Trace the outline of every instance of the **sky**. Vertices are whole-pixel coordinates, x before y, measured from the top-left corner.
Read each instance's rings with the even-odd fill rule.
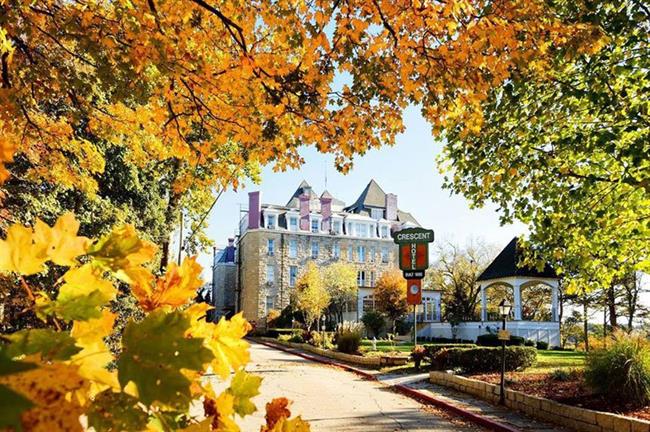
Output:
[[[503,247],[515,236],[528,231],[522,223],[501,226],[495,205],[488,205],[478,209],[471,209],[470,204],[463,196],[454,195],[442,188],[443,176],[439,171],[435,159],[440,154],[443,144],[433,138],[429,125],[422,117],[418,109],[413,107],[406,109],[404,120],[405,132],[398,137],[394,146],[372,150],[354,159],[354,167],[346,176],[336,171],[333,156],[322,154],[312,147],[306,147],[300,152],[306,162],[300,169],[274,173],[271,166],[263,168],[260,184],[245,182],[245,187],[236,192],[228,190],[222,194],[209,216],[207,233],[218,247],[226,246],[228,237],[233,237],[237,232],[240,204],[246,208],[248,200],[248,192],[260,190],[263,203],[285,205],[302,180],[306,180],[319,195],[324,189],[327,175],[327,189],[335,197],[349,205],[354,201],[373,177],[385,192],[398,194],[398,208],[412,214],[423,227],[434,230],[437,241],[447,240],[464,245],[469,239],[482,239],[498,247]],[[211,265],[211,252],[200,255],[199,260],[206,268]],[[209,270],[205,269],[204,277],[208,280]]]

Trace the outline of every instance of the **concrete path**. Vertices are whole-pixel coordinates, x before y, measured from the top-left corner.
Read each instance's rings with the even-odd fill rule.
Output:
[[[293,415],[299,414],[311,423],[311,430],[315,432],[324,431],[357,431],[361,432],[408,431],[484,431],[485,429],[452,416],[445,412],[422,404],[392,391],[380,383],[363,379],[355,374],[307,360],[282,351],[277,350],[252,342],[251,347],[252,360],[247,367],[248,371],[264,377],[260,395],[254,399],[259,411],[242,421],[242,431],[257,431],[264,422],[264,409],[265,403],[276,397],[284,396],[293,401],[291,409]]]

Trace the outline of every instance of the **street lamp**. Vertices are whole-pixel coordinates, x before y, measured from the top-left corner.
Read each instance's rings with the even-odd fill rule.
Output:
[[[505,355],[506,341],[510,338],[506,331],[506,320],[510,313],[512,306],[504,298],[499,305],[499,313],[502,318],[502,331],[500,337],[499,337],[502,341],[502,363],[501,367],[500,388],[500,395],[499,404],[505,405],[505,366],[506,362],[505,359]]]

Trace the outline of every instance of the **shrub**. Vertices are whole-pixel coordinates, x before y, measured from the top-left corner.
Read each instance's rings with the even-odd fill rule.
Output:
[[[415,364],[415,370],[419,370],[422,362],[427,356],[427,351],[425,347],[420,345],[416,345],[411,352],[410,356],[411,360],[413,360]]]
[[[524,345],[525,346],[532,346],[530,347],[536,346],[536,342],[535,341],[530,339],[526,339]]]
[[[429,362],[432,363],[434,362],[434,357],[440,350],[452,348],[467,348],[476,347],[476,344],[448,343],[442,343],[440,344],[430,344],[424,345],[426,352],[426,356]]]
[[[299,329],[294,329],[296,330],[293,330],[292,334],[288,340],[289,342],[298,343],[304,343],[305,339],[303,335],[303,330]]]
[[[267,337],[279,339],[279,336],[283,334],[290,335],[293,333],[294,329],[288,328],[268,328],[265,333]]]
[[[460,368],[463,372],[472,373],[496,372],[501,369],[501,348],[491,347],[477,347],[473,348],[446,348],[441,350],[434,356],[432,366],[437,369],[453,369]],[[537,354],[535,349],[531,347],[524,347],[517,346],[513,347],[507,347],[505,351],[506,367],[507,371],[522,370],[531,366],[535,363]]]
[[[551,371],[549,375],[550,379],[554,381],[570,381],[579,379],[581,374],[577,369],[556,369]]]
[[[280,341],[285,342],[289,342],[292,337],[292,335],[286,334],[280,334],[279,336],[278,334],[277,340]]]
[[[644,405],[650,402],[650,343],[644,338],[638,334],[628,335],[622,332],[616,332],[609,345],[605,348],[594,350],[587,355],[585,366],[585,378],[588,384],[598,392],[610,397],[637,405]]]
[[[502,345],[502,341],[498,339],[497,334],[488,333],[488,334],[479,335],[477,338],[476,344],[480,346],[488,346],[497,347]],[[506,346],[524,346],[525,341],[523,337],[517,336],[511,336],[510,340],[506,341]]]
[[[269,310],[266,316],[266,326],[270,328],[273,327],[277,327],[277,322],[280,316],[280,311],[274,309],[270,309],[272,310]]]
[[[379,337],[385,325],[385,320],[384,316],[380,313],[376,311],[367,311],[363,316],[361,320],[368,331],[369,329],[373,336]],[[372,335],[367,335],[370,337]]]
[[[428,340],[426,341],[436,344],[470,344],[474,345],[476,343],[472,340],[458,339],[439,337],[431,337],[426,339]]]
[[[549,345],[548,342],[542,341],[537,341],[536,346],[537,349],[540,350],[547,350]]]
[[[337,326],[335,337],[335,341],[338,350],[344,353],[352,354],[357,352],[360,346],[363,332],[364,329],[361,323],[343,322]]]
[[[329,349],[333,347],[333,332],[321,332],[313,331],[310,333],[310,337],[307,342],[312,345],[320,348]]]

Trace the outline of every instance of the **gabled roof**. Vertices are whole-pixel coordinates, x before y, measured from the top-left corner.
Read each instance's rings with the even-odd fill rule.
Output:
[[[309,189],[310,198],[317,199],[318,197],[309,184],[304,180],[302,180],[298,187],[288,202],[287,201],[286,207],[292,207],[296,208],[299,207],[299,196],[306,192],[304,191]]]
[[[332,200],[332,205],[342,207],[346,205],[345,204],[344,202],[332,196],[330,192],[326,190],[321,194],[321,197],[319,198],[328,198]]]
[[[398,221],[403,223],[410,222],[418,226],[420,226],[419,222],[410,214],[412,213],[401,211],[402,210],[397,210],[397,215]]]
[[[385,207],[385,193],[373,178],[371,180],[357,199],[354,204],[345,208],[344,211],[354,212],[358,212],[363,209],[368,207],[383,208]]]
[[[543,270],[539,272],[536,268],[526,267],[517,267],[522,256],[522,252],[518,245],[518,238],[514,237],[508,244],[486,268],[477,279],[477,281],[482,281],[510,277],[517,276],[528,277],[551,278],[557,278],[556,273],[548,263]]]

